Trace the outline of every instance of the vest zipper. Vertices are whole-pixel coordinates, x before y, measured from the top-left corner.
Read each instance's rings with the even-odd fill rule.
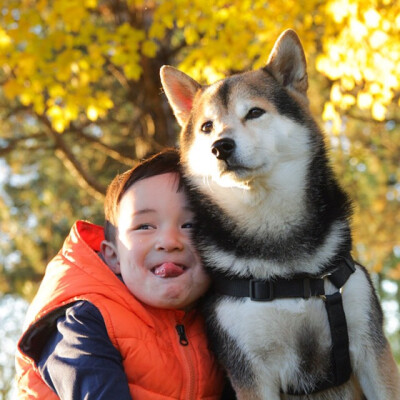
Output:
[[[194,364],[188,339],[186,335],[185,326],[182,324],[176,324],[176,330],[178,334],[179,342],[180,346],[178,346],[183,358],[183,364],[185,372],[187,379],[187,395],[184,399],[191,400],[195,400],[195,387],[196,383],[195,370]]]
[[[188,339],[187,339],[185,330],[184,325],[180,324],[176,325],[176,327],[179,338],[179,342],[182,346],[186,346],[189,344]]]

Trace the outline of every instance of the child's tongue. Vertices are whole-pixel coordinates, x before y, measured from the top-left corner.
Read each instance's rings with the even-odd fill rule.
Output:
[[[175,264],[171,262],[167,262],[162,264],[154,269],[154,274],[161,277],[165,278],[176,277],[180,275],[184,272],[183,268],[182,268]]]

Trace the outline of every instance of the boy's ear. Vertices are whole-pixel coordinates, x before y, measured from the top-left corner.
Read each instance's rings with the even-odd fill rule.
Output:
[[[100,247],[100,251],[101,255],[105,262],[115,274],[120,274],[120,265],[118,253],[115,244],[109,241],[103,240],[101,243]]]

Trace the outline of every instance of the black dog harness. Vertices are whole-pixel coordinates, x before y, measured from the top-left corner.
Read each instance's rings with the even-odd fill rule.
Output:
[[[324,380],[319,382],[310,392],[305,392],[293,390],[289,390],[287,394],[296,395],[307,395],[341,385],[349,380],[352,371],[350,362],[348,330],[341,295],[342,288],[350,276],[356,270],[352,256],[348,255],[339,261],[338,267],[331,273],[324,277],[297,276],[291,279],[282,279],[264,280],[240,278],[230,278],[219,274],[213,275],[213,288],[216,293],[236,297],[248,297],[253,301],[266,302],[284,298],[301,298],[320,297],[325,303],[329,322],[332,341],[330,360],[331,365],[328,377]],[[324,284],[325,277],[339,290],[331,295],[325,295]]]

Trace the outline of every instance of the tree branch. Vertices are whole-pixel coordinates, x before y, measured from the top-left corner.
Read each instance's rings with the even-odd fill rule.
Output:
[[[66,144],[61,135],[54,131],[49,121],[43,116],[37,116],[47,128],[56,145],[55,155],[61,160],[68,171],[76,178],[79,185],[95,198],[101,200],[104,196],[107,188],[98,183],[96,179],[87,172]]]
[[[82,130],[78,128],[72,124],[68,131],[72,133],[76,134],[81,138],[87,141],[91,142],[93,147],[101,151],[108,156],[121,163],[131,167],[137,160],[133,158],[122,155],[121,153],[104,143],[100,140],[92,136],[87,134]]]
[[[8,144],[8,145],[4,147],[0,147],[0,156],[6,155],[15,149],[19,143],[28,140],[33,139],[37,139],[41,138],[46,137],[46,135],[42,133],[37,134],[27,135],[9,138],[7,137],[0,138],[3,140],[9,143]]]
[[[373,118],[355,114],[356,113],[350,112],[345,113],[348,117],[362,122],[379,124],[386,123],[390,121],[392,121],[396,123],[397,124],[399,123],[400,125],[400,119],[398,118],[392,117],[394,118],[388,118],[382,121],[378,121],[373,119]]]
[[[7,154],[8,154],[15,149],[15,143],[11,142],[8,146],[0,148],[0,157],[2,157]]]
[[[106,58],[107,65],[107,68],[110,72],[121,85],[123,88],[129,90],[130,86],[128,80],[122,72],[112,63],[108,57],[104,57]]]

